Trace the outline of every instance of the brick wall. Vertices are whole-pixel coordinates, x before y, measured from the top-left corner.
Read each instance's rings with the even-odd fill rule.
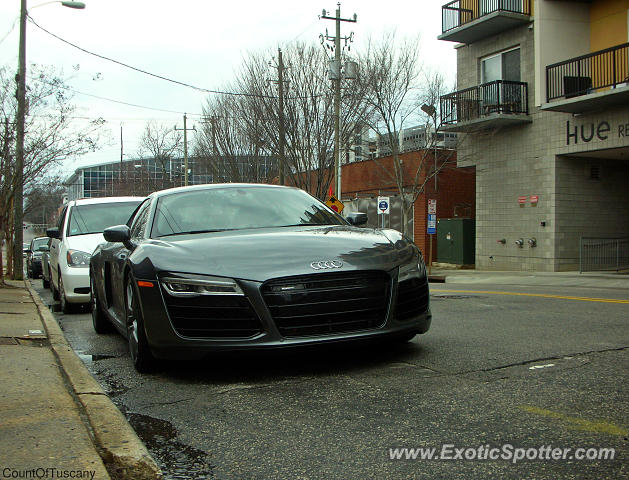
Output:
[[[475,219],[475,167],[456,168],[456,152],[449,150],[441,150],[437,152],[438,165],[447,159],[447,163],[438,174],[436,191],[434,178],[429,179],[422,194],[418,196],[414,206],[414,240],[428,260],[430,236],[426,234],[427,226],[427,199],[437,199],[437,218],[463,217]],[[349,198],[370,194],[375,196],[383,192],[390,194],[398,191],[393,173],[393,161],[391,156],[377,159],[343,165],[342,170],[342,198]],[[417,171],[421,167],[420,178],[422,182],[433,171],[434,161],[433,151],[416,151],[402,154],[401,158],[404,166],[404,176],[407,186],[412,185]],[[437,257],[436,238],[433,238],[433,262]]]

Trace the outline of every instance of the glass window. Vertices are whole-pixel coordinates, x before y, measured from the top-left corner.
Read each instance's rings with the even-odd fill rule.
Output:
[[[116,225],[125,224],[138,205],[140,201],[131,201],[129,202],[122,202],[102,203],[87,205],[78,205],[73,207],[70,212],[70,217],[67,235],[69,236],[96,233],[101,233],[105,228]]]
[[[146,224],[150,211],[149,207],[151,202],[148,199],[140,208],[136,214],[130,230],[131,236],[133,238],[142,238]]]
[[[156,237],[185,233],[216,231],[255,228],[278,227],[300,225],[346,225],[345,220],[307,193],[297,189],[262,187],[233,187],[204,189],[173,193],[160,198],[155,213],[151,236]]]
[[[520,81],[520,49],[516,48],[481,60],[481,83],[487,83],[498,80]]]

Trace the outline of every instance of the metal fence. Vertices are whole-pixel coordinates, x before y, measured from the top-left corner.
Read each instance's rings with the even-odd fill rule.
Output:
[[[531,15],[531,4],[530,0],[454,0],[442,6],[442,34],[479,18],[498,11]]]
[[[528,114],[528,84],[524,82],[519,82],[503,80],[498,80],[445,95],[440,98],[441,121],[444,125],[473,120],[495,113],[506,114]]]
[[[582,237],[580,240],[580,273],[591,271],[605,271],[629,269],[629,237],[605,238]]]
[[[626,84],[629,80],[629,43],[620,45],[550,65],[546,67],[547,102],[559,98],[570,98],[590,93],[599,89],[615,87]]]

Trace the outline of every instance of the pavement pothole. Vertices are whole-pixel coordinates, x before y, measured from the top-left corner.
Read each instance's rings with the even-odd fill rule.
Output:
[[[177,430],[170,422],[145,415],[134,413],[127,413],[127,419],[140,438],[145,444],[161,468],[164,475],[164,480],[175,480],[193,478],[200,480],[213,478],[214,466],[209,463],[209,456],[207,452],[190,446],[177,441]]]

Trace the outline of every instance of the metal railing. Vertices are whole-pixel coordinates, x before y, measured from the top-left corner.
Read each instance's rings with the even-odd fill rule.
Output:
[[[511,114],[523,114],[528,115],[528,86],[526,82],[519,82],[503,80],[499,80],[469,88],[442,96],[440,100],[441,121],[443,125],[455,124],[459,122],[475,120],[494,113]]]
[[[559,98],[570,98],[587,94],[602,88],[614,88],[629,81],[629,43],[623,44],[546,66],[546,80],[547,102]]]
[[[580,263],[579,272],[615,270],[629,269],[629,237],[605,238],[583,237],[580,240]]]
[[[498,11],[531,15],[531,4],[530,0],[455,0],[442,6],[442,34],[477,19]]]

